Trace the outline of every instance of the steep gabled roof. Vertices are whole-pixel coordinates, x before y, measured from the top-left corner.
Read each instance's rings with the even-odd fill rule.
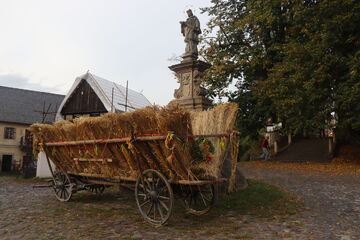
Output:
[[[91,87],[97,95],[109,113],[110,111],[115,112],[119,111],[123,112],[125,111],[126,93],[126,88],[120,85],[97,76],[89,72],[76,78],[74,83],[68,93],[65,97],[58,110],[56,118],[58,120],[64,119],[62,118],[61,111],[67,101],[78,86],[82,80],[85,80]],[[128,104],[127,111],[129,111],[140,108],[152,105],[148,100],[143,94],[130,89],[128,89],[127,106]],[[112,107],[112,98],[113,100],[113,110]]]
[[[0,122],[4,122],[26,124],[41,123],[43,120],[43,116],[42,112],[44,108],[44,102],[45,104],[45,113],[48,109],[48,112],[56,112],[60,104],[64,98],[64,95],[55,94],[43,92],[14,88],[0,86]],[[47,114],[44,120],[45,123],[49,123],[55,121],[55,114]]]

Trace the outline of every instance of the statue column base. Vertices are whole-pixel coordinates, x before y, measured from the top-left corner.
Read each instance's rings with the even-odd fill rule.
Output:
[[[194,96],[194,97],[178,99],[172,100],[168,105],[177,104],[181,107],[187,110],[198,111],[202,111],[207,109],[211,107],[212,105],[212,101],[203,96]]]
[[[208,109],[212,104],[211,100],[205,97],[206,93],[206,89],[201,86],[201,78],[203,75],[205,70],[211,66],[211,65],[202,61],[194,59],[195,55],[182,56],[184,60],[181,63],[173,65],[169,67],[175,73],[180,85],[179,89],[176,89],[174,93],[175,100],[173,100],[168,104],[178,104],[182,107],[188,110],[200,111]]]
[[[196,62],[198,57],[198,54],[184,53],[181,57],[184,59],[180,62],[183,63],[192,62]]]

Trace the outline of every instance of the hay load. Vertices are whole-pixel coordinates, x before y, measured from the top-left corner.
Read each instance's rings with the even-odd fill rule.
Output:
[[[192,131],[194,135],[224,134],[228,134],[231,138],[231,134],[234,130],[234,128],[237,112],[237,104],[233,103],[226,104],[222,104],[212,109],[206,111],[196,112],[190,112]],[[222,137],[218,138],[212,138],[211,140],[214,147],[214,152],[212,155],[212,162],[199,162],[192,167],[192,169],[201,175],[215,176],[218,177],[220,176],[223,164],[225,159],[229,159],[232,157],[226,155],[226,149],[229,149],[230,145],[230,138],[226,137]],[[233,161],[235,161],[234,165],[236,165],[237,159],[237,153],[234,157]]]
[[[237,111],[237,104],[222,104],[212,110],[191,113],[176,106],[168,106],[163,108],[152,106],[121,114],[109,113],[99,117],[76,118],[73,122],[65,121],[56,122],[52,125],[44,124],[33,124],[30,129],[34,136],[34,147],[37,151],[44,150],[47,155],[61,171],[73,174],[81,174],[85,176],[97,176],[112,179],[136,179],[140,171],[150,168],[159,171],[172,181],[181,180],[189,180],[220,177],[222,165],[226,156],[225,149],[229,147]],[[194,137],[192,135],[210,135],[213,134],[228,134],[220,136],[206,138]]]

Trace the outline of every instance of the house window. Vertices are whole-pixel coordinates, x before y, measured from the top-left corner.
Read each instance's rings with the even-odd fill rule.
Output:
[[[4,130],[4,139],[15,139],[15,135],[16,133],[15,128],[7,127],[5,127]]]

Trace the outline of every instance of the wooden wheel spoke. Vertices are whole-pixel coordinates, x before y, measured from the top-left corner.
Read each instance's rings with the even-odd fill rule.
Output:
[[[149,199],[140,204],[140,207],[145,206],[143,205],[147,205],[146,204],[151,202],[151,199]]]
[[[136,195],[141,196],[146,198],[147,196],[147,195],[143,193],[139,193]]]
[[[207,196],[203,195],[203,198],[208,202],[212,201],[211,200],[211,198],[210,200]]]
[[[61,190],[61,188],[57,187],[55,189],[55,193],[58,195]]]
[[[157,188],[159,184],[161,179],[158,177],[155,185]]]
[[[158,196],[159,199],[166,200],[170,200],[170,198],[168,197],[162,196]]]
[[[154,204],[153,215],[153,220],[156,221],[156,215],[157,203],[156,202],[152,203]]]
[[[153,189],[150,183],[146,177],[145,180],[145,181],[148,186],[149,190],[148,189],[149,192],[153,190]]]
[[[67,180],[65,175],[63,175],[61,180],[63,184],[65,184]]]
[[[154,202],[152,202],[151,206],[146,214],[148,216],[153,208],[154,206]]]
[[[145,192],[149,193],[150,191],[150,190],[146,188],[147,187],[142,184],[140,184],[141,188],[142,189],[143,189],[144,194]]]
[[[169,209],[166,205],[166,204],[161,201],[159,201],[160,205],[167,211],[169,211]]]
[[[164,219],[164,215],[159,203],[155,204],[157,205],[157,208],[159,212],[161,219],[162,221]]]
[[[199,194],[203,203],[204,203],[204,206],[207,206],[207,202],[206,204],[204,197],[201,193],[201,191]]]
[[[64,196],[66,199],[69,195],[68,191],[65,189],[64,192]]]
[[[192,204],[192,199],[193,201],[192,193],[189,198],[189,200],[184,199],[186,200],[185,201],[188,205],[189,206],[193,205]]]
[[[153,190],[155,190],[155,184],[154,175],[152,175],[151,180],[152,191]]]
[[[164,192],[165,189],[166,191],[167,187],[168,186],[163,186],[160,190],[159,188],[158,194],[160,194]]]
[[[64,198],[64,190],[62,188],[61,193],[61,198]]]

